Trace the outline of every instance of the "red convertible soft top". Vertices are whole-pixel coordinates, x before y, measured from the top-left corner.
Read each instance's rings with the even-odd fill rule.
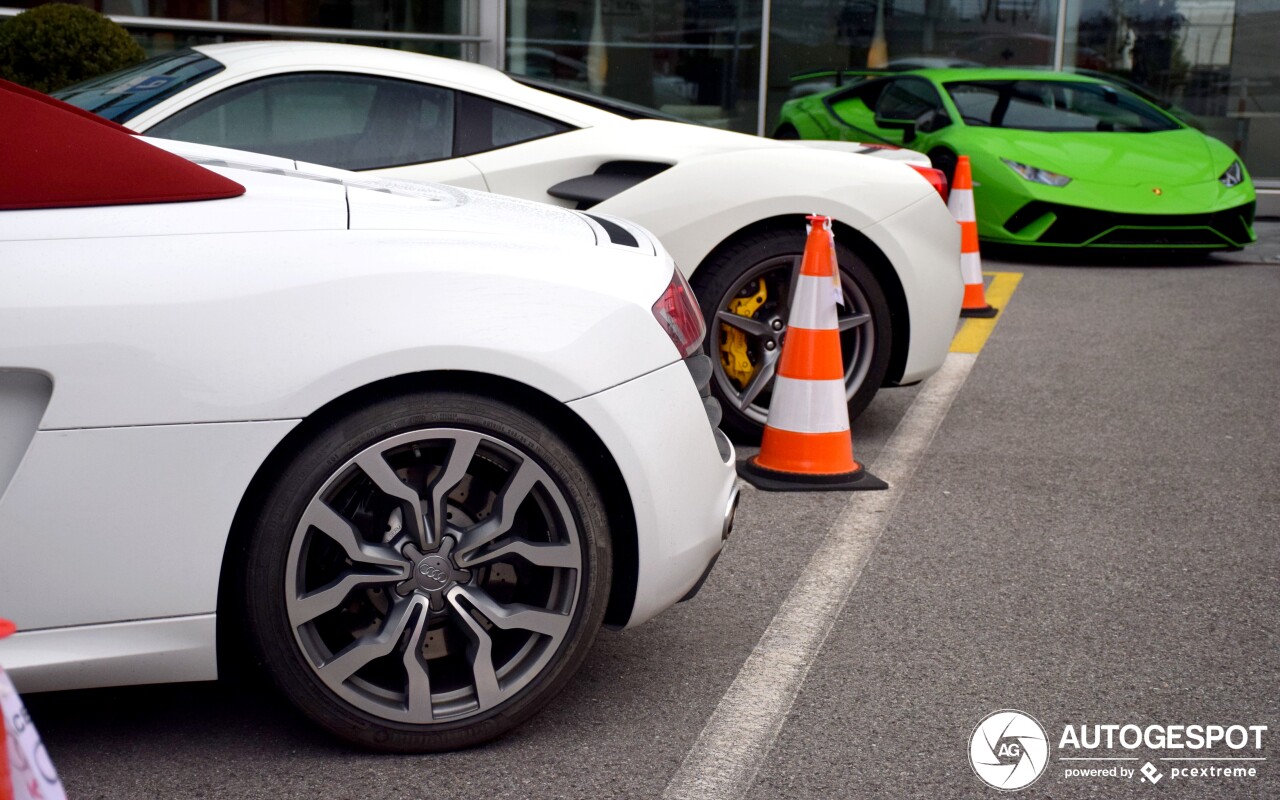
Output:
[[[176,202],[230,198],[246,192],[242,185],[136,138],[125,128],[40,93],[0,79],[0,206],[2,210]]]

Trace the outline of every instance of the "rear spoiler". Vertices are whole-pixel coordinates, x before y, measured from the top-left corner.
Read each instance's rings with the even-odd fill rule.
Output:
[[[843,86],[846,78],[854,78],[859,80],[891,74],[891,70],[852,69],[842,68],[833,70],[808,70],[794,73],[788,77],[792,83],[796,83],[834,77],[836,86]]]

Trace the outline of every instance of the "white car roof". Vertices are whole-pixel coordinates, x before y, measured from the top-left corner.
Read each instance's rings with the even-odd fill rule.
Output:
[[[359,71],[412,80],[418,79],[500,100],[565,121],[578,127],[589,127],[626,121],[625,117],[523,85],[496,69],[464,61],[378,47],[332,43],[260,41],[203,45],[192,48],[218,61],[237,74],[268,74],[312,69],[326,71]]]
[[[883,159],[929,165],[926,155],[904,149],[876,149],[854,142],[809,140],[781,141],[691,124],[641,119],[638,126],[629,118],[565,97],[522,84],[497,69],[465,61],[379,47],[319,42],[258,41],[204,45],[192,48],[227,66],[227,77],[240,81],[275,74],[315,71],[353,72],[426,82],[476,94],[549,116],[578,128],[602,128],[615,125],[619,141],[632,141],[638,152],[657,153],[677,161],[692,155],[748,149],[769,148],[825,149],[851,153],[864,153]],[[148,112],[143,112],[138,119],[148,118]]]

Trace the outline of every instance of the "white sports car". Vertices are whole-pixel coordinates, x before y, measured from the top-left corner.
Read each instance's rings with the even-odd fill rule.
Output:
[[[61,91],[56,96],[151,136],[244,149],[375,174],[440,182],[633,219],[656,234],[689,277],[713,328],[706,344],[714,366],[713,389],[726,406],[725,428],[756,437],[766,417],[779,343],[785,330],[793,268],[804,247],[804,215],[817,212],[834,217],[845,298],[842,342],[851,415],[861,412],[881,385],[915,383],[939,368],[953,334],[962,296],[958,229],[941,199],[943,180],[919,153],[876,150],[877,156],[860,155],[863,145],[833,142],[783,142],[669,121],[634,119],[520,84],[498,71],[473,64],[384,49],[336,44],[263,42],[203,46],[162,56],[133,68]]]
[[[736,501],[732,447],[717,427],[708,358],[700,352],[703,318],[669,255],[642,229],[629,223],[456,188],[373,179],[273,157],[172,142],[148,142],[110,123],[0,81],[0,515],[0,612],[22,631],[0,643],[0,662],[23,691],[214,678],[220,656],[246,633],[251,652],[303,713],[339,736],[372,747],[402,751],[452,748],[483,741],[529,717],[567,682],[602,623],[634,626],[697,590],[728,534]]]

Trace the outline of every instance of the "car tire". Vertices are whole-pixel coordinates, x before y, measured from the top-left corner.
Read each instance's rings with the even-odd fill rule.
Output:
[[[739,442],[758,442],[766,421],[770,388],[787,321],[792,278],[797,273],[807,237],[798,224],[794,230],[772,229],[754,233],[714,252],[694,273],[692,283],[708,326],[705,347],[713,362],[712,389],[725,411],[721,426]],[[846,396],[851,420],[860,414],[871,401],[885,379],[892,348],[892,330],[889,307],[882,288],[863,258],[839,240],[836,247],[845,304],[840,310],[842,355],[846,366]]]
[[[299,448],[261,504],[248,545],[243,613],[255,654],[284,695],[312,721],[349,742],[386,752],[427,752],[467,747],[492,739],[528,719],[559,692],[581,664],[603,620],[611,580],[611,548],[605,509],[587,468],[559,434],[536,417],[508,403],[470,392],[424,391],[383,399],[334,419]]]
[[[774,133],[772,138],[779,140],[799,140],[801,137],[798,130],[788,122],[778,127]]]

